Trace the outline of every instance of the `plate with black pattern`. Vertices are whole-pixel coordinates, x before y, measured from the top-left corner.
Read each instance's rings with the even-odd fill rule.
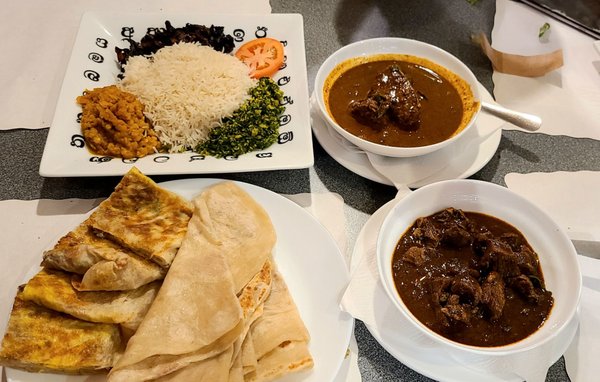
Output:
[[[123,175],[134,166],[147,175],[225,173],[305,168],[312,166],[314,161],[309,113],[308,85],[304,41],[303,20],[300,14],[270,14],[266,15],[216,14],[126,13],[88,12],[83,15],[63,82],[53,120],[49,131],[40,166],[40,175],[47,177],[101,176],[114,176]],[[81,109],[75,99],[86,90],[116,84],[119,69],[114,47],[129,48],[126,38],[138,41],[149,31],[163,27],[168,19],[174,27],[182,27],[187,23],[223,26],[225,34],[233,35],[236,48],[246,42],[259,37],[270,37],[281,41],[285,50],[285,60],[281,69],[272,77],[284,94],[282,104],[286,109],[280,117],[279,135],[276,143],[264,150],[251,152],[243,155],[220,158],[200,155],[194,152],[174,153],[159,153],[140,158],[126,159],[95,155],[87,149],[80,127]]]

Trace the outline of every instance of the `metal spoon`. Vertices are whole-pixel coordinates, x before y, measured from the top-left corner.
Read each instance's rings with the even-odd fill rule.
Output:
[[[540,117],[530,114],[515,111],[498,105],[485,102],[481,102],[481,109],[485,112],[501,119],[525,130],[530,131],[536,131],[541,127],[542,121]]]

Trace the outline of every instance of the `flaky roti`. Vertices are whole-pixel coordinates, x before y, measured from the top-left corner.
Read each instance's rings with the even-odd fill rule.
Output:
[[[271,292],[263,306],[263,313],[252,326],[250,330],[253,350],[257,360],[256,371],[246,374],[246,380],[260,382],[269,381],[283,375],[307,369],[313,367],[313,360],[309,352],[308,345],[310,337],[281,274],[275,269],[272,278]]]
[[[255,372],[258,364],[256,354],[254,348],[252,337],[252,333],[253,332],[249,331],[244,339],[241,350],[240,359],[242,370],[244,375]],[[264,307],[263,312],[264,314]]]
[[[196,363],[192,363],[186,367],[160,378],[154,380],[157,382],[184,382],[188,381],[193,382],[216,382],[220,381],[227,382],[232,382],[229,377],[230,373],[230,366],[232,362],[233,346],[231,346],[224,351],[208,359]]]
[[[197,197],[193,201],[200,220],[202,231],[207,240],[226,254],[226,259],[234,279],[236,291],[240,291],[261,268],[270,255],[276,240],[276,233],[269,216],[266,212],[248,193],[232,182],[221,182],[206,189]]]
[[[244,377],[243,368],[241,362],[241,353],[242,345],[251,325],[257,318],[261,316],[263,311],[262,306],[270,291],[272,279],[272,264],[268,259],[261,269],[242,290],[238,298],[242,311],[242,319],[244,323],[243,329],[234,343],[221,354],[198,362],[192,362],[187,365],[176,372],[165,375],[158,380],[163,381],[226,381],[233,382],[238,380],[244,382]]]
[[[118,325],[92,323],[83,321],[70,316],[47,309],[34,303],[23,300],[20,291],[16,296],[0,352],[0,365],[35,372],[45,372],[75,374],[86,374],[107,372],[122,349],[121,338]]]
[[[161,285],[160,281],[147,284],[137,289],[128,291],[103,291],[81,292],[75,290],[71,284],[71,275],[65,272],[47,269],[41,269],[25,286],[21,297],[27,301],[31,301],[53,310],[69,314],[80,319],[92,322],[107,323],[120,323],[132,329],[136,329],[151,305]]]
[[[314,362],[310,353],[306,342],[302,341],[289,341],[281,344],[261,358],[258,362],[257,367],[255,372],[250,373],[245,376],[245,381],[250,382],[265,382],[272,381],[287,374],[304,370],[308,370],[314,366]]]
[[[243,311],[237,297],[233,279],[223,252],[208,241],[203,232],[199,214],[195,212],[190,221],[185,239],[165,279],[162,287],[154,303],[136,333],[130,340],[123,356],[109,375],[109,382],[150,380],[166,376],[193,363],[209,359],[231,348],[244,329]]]
[[[97,209],[90,217],[90,224],[94,230],[100,232],[108,238],[131,250],[141,256],[155,262],[165,268],[169,267],[179,248],[185,235],[188,223],[192,213],[192,208],[188,202],[179,196],[156,185],[152,180],[141,173],[136,168],[132,168],[122,179],[108,199],[102,202]]]
[[[272,282],[272,264],[270,260],[267,260],[261,269],[240,292],[239,298],[240,304],[243,310],[244,325],[244,329],[234,344],[234,348],[232,370],[230,370],[230,379],[238,379],[244,376],[242,360],[242,350],[245,339],[249,332],[252,324],[263,314],[264,310],[263,306],[270,293]]]
[[[135,289],[150,282],[164,278],[166,270],[157,264],[139,257],[129,250],[107,239],[99,237],[94,234],[90,226],[90,220],[88,219],[72,231],[63,236],[53,248],[45,252],[43,257],[42,266],[83,275],[72,285],[79,291],[106,290],[126,290]]]
[[[233,363],[230,370],[229,371],[228,382],[243,382],[245,381],[244,376],[244,371],[242,363],[240,354],[238,354],[238,355],[233,362]]]
[[[310,336],[304,324],[282,276],[276,269],[273,273],[271,292],[265,303],[263,315],[254,323],[251,329],[254,349],[257,359],[259,359],[286,341],[302,341],[307,342],[310,340]]]

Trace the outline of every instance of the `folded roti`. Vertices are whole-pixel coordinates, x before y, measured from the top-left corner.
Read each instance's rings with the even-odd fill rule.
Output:
[[[105,373],[113,366],[113,362],[122,350],[122,341],[118,325],[93,323],[80,320],[71,316],[48,309],[36,304],[22,299],[22,291],[19,291],[15,299],[0,351],[0,365],[26,370],[32,372],[45,372],[75,374]]]
[[[134,290],[126,291],[102,291],[80,292],[74,289],[71,283],[71,274],[65,272],[43,268],[26,284],[21,297],[27,301],[31,301],[55,311],[62,312],[86,321],[102,323],[114,323],[122,324],[131,329],[137,328],[151,305],[161,285],[159,280]]]
[[[109,375],[108,382],[131,381],[142,381],[160,378],[184,368],[190,364],[212,358],[231,348],[244,329],[243,311],[237,296],[232,275],[225,259],[226,253],[206,239],[198,211],[196,211],[189,222],[187,234],[175,259],[172,264],[156,299],[136,333],[129,341],[126,351]]]
[[[272,267],[271,263],[268,259],[261,269],[242,290],[238,298],[241,307],[244,324],[243,330],[233,344],[220,355],[209,358],[198,362],[193,362],[176,372],[166,375],[158,380],[163,381],[228,381],[232,382],[236,380],[243,382],[243,371],[241,363],[241,350],[244,339],[249,331],[251,325],[256,319],[262,315],[262,308],[263,304],[270,292],[272,276]]]
[[[250,330],[246,336],[242,345],[240,357],[240,362],[242,369],[243,375],[255,372],[258,364],[256,355],[253,344],[252,336],[252,332]],[[264,314],[264,308],[263,311]]]
[[[72,231],[63,236],[53,248],[45,252],[41,266],[76,273],[82,276],[72,284],[79,291],[105,290],[126,290],[135,289],[150,282],[162,279],[166,273],[165,269],[154,263],[139,257],[129,250],[109,240],[94,234],[87,219]]]
[[[109,375],[109,382],[158,380],[163,381],[268,381],[282,375],[312,367],[313,361],[308,349],[309,336],[281,275],[274,270],[270,256],[275,240],[275,232],[267,213],[247,193],[231,182],[223,182],[208,188],[193,200],[194,212],[187,228],[187,233],[179,251],[172,264],[157,297],[134,336],[130,339],[126,351]]]
[[[248,374],[244,377],[246,382],[265,382],[272,381],[285,375],[291,373],[309,369],[313,367],[314,363],[306,342],[302,341],[290,341],[282,343],[259,360],[257,366],[256,371]]]
[[[240,354],[238,354],[238,355],[235,359],[231,368],[229,371],[228,380],[228,382],[245,382],[244,375],[244,371]]]
[[[267,260],[261,269],[250,281],[247,285],[243,287],[238,297],[240,305],[243,311],[244,329],[234,344],[234,352],[233,356],[236,357],[240,354],[244,340],[252,325],[263,313],[263,305],[270,293],[272,281],[272,265],[270,260]]]
[[[189,203],[178,195],[160,187],[134,167],[129,172],[125,174],[113,193],[104,201],[90,217],[90,224],[93,229],[107,238],[129,249],[135,253],[156,263],[165,268],[169,267],[178,250],[185,235],[188,223],[192,213],[192,209]]]
[[[222,250],[233,276],[236,291],[240,291],[261,268],[270,255],[276,240],[276,233],[268,214],[251,196],[233,182],[222,182],[208,188],[192,201],[199,216],[202,232],[208,241]]]
[[[271,292],[264,304],[262,316],[257,319],[250,329],[253,351],[257,359],[256,371],[246,374],[246,380],[259,382],[270,381],[286,374],[312,368],[314,363],[308,348],[310,337],[282,276],[278,271],[274,269],[272,280]]]
[[[224,351],[206,360],[191,364],[186,367],[176,371],[175,372],[159,378],[153,381],[160,382],[166,382],[179,381],[184,382],[188,381],[192,382],[213,382],[226,381],[230,382],[229,375],[230,366],[232,362],[233,346],[231,346]],[[242,378],[241,382],[244,382]]]

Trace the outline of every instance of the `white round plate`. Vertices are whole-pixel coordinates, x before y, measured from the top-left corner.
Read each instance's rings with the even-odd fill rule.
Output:
[[[336,376],[347,351],[354,324],[353,318],[339,309],[339,300],[349,281],[349,275],[346,264],[336,243],[330,234],[312,215],[295,203],[286,198],[271,191],[247,183],[235,182],[249,193],[269,214],[276,230],[277,240],[274,250],[274,257],[311,336],[309,347],[315,363],[313,370],[293,374],[277,380],[283,382],[313,382],[332,381]],[[41,381],[56,382],[97,382],[104,381],[105,377],[55,375],[30,373],[12,369],[6,369],[9,382]],[[222,181],[217,179],[185,179],[160,183],[159,185],[188,199],[192,198],[209,185]]]
[[[522,380],[512,375],[497,375],[474,364],[470,365],[466,359],[461,360],[451,348],[437,343],[426,337],[400,313],[389,299],[382,285],[378,283],[374,298],[381,303],[375,305],[377,321],[374,325],[366,325],[368,330],[383,348],[399,361],[414,370],[430,378],[441,381],[458,382],[485,382],[489,381],[518,382]],[[352,266],[359,264],[359,258],[371,248],[375,247],[379,230],[387,214],[399,200],[395,199],[387,203],[375,212],[363,227],[357,238],[352,257]],[[547,348],[550,353],[549,359],[558,360],[571,342],[577,330],[579,322],[576,314],[562,334],[549,343]],[[485,362],[479,359],[477,364],[485,366]]]
[[[412,188],[416,188],[439,181],[445,180],[467,178],[481,169],[491,160],[499,145],[502,136],[501,129],[499,129],[476,145],[468,145],[482,131],[491,126],[498,125],[498,120],[482,112],[476,122],[476,126],[455,143],[465,145],[466,150],[456,150],[451,146],[442,149],[453,153],[451,158],[438,164],[440,170],[418,181],[408,185]],[[341,144],[339,139],[346,140],[329,128],[326,124],[317,105],[313,102],[314,94],[311,98],[311,123],[313,132],[318,141],[327,153],[342,166],[363,177],[376,182],[388,185],[393,185],[393,183],[376,170],[369,161],[366,154],[358,149],[347,148],[353,145],[347,141],[347,145]],[[480,84],[480,92],[483,101],[494,102],[488,91]],[[440,158],[440,153],[436,152],[431,154],[423,156],[423,160],[427,160],[427,157]],[[331,134],[336,134],[335,139]]]

